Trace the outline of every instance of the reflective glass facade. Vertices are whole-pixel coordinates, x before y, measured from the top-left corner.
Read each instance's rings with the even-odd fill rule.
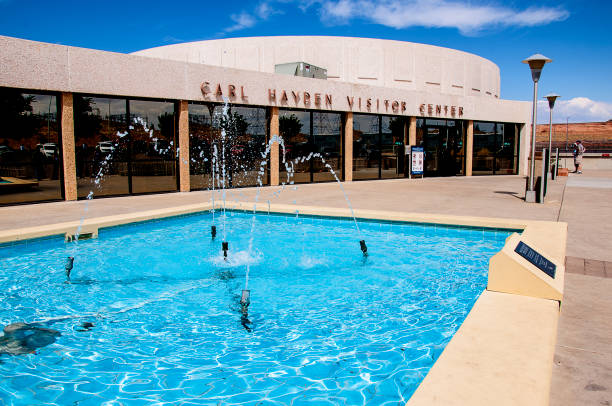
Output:
[[[381,178],[393,178],[404,177],[405,163],[405,131],[406,119],[402,117],[393,117],[383,116],[381,119],[382,123],[381,128]]]
[[[178,101],[73,94],[75,155],[67,157],[66,166],[75,168],[77,198],[83,198],[178,191],[180,183],[179,170]],[[342,181],[345,177],[345,159],[353,159],[352,180],[403,178],[409,163],[405,146],[408,140],[409,117],[353,113],[353,149],[351,157],[346,155],[344,149],[344,113],[284,108],[278,110],[279,133],[283,141],[279,147],[279,183],[304,183],[334,181],[336,176]],[[0,178],[0,205],[63,199],[65,193],[74,199],[73,176],[64,183],[59,95],[0,87]],[[190,190],[202,190],[221,187],[234,188],[270,184],[270,157],[267,151],[272,114],[270,107],[247,107],[210,102],[190,102],[188,108],[189,162],[179,163],[188,167]],[[416,145],[424,147],[424,177],[466,175],[466,145],[468,120],[417,118],[416,123]],[[476,122],[473,128],[472,175],[518,174],[518,147],[520,126],[515,123]]]
[[[405,132],[406,120],[402,117],[393,117],[376,115],[354,114],[353,119],[353,180],[375,179],[404,177],[405,161]]]
[[[229,106],[225,115],[223,105],[190,103],[189,108],[190,171],[191,190],[209,189],[213,187],[213,173],[215,174],[214,185],[216,189],[223,184],[224,178],[226,187],[243,187],[269,184],[269,157],[265,155],[267,144],[268,121],[266,108]]]
[[[91,191],[94,197],[110,195],[122,195],[130,193],[130,189],[128,173],[129,157],[129,141],[126,111],[127,107],[127,99],[95,97],[75,95],[74,100],[75,149],[77,182],[77,194],[79,198],[86,198]]]
[[[509,123],[474,122],[473,175],[480,175],[514,174],[518,174],[518,148],[519,130],[517,124]]]
[[[280,182],[305,183],[331,181],[335,180],[332,170],[338,178],[342,180],[342,117],[341,113],[304,111],[296,110],[279,110],[279,131],[284,143],[285,155],[283,164],[283,147],[281,146],[279,151],[280,157]],[[293,175],[288,176],[288,169]]]
[[[54,94],[33,93],[11,88],[0,88],[0,204],[9,204],[63,199],[62,170],[62,154],[60,130],[58,119],[58,97]]]
[[[177,191],[178,187],[177,170],[177,140],[175,109],[174,102],[115,98],[81,95],[74,95],[75,152],[77,175],[77,194],[79,198],[116,195]]]
[[[174,113],[175,104],[171,102],[140,100],[130,100],[128,105],[130,121],[129,134],[132,143],[131,150],[131,169],[132,193],[144,193],[174,191],[178,190],[177,165],[178,161],[176,148],[178,143],[176,117]]]
[[[417,145],[424,147],[424,174],[426,177],[437,176],[456,176],[465,174],[465,158],[466,122],[459,120],[429,119],[417,119]]]

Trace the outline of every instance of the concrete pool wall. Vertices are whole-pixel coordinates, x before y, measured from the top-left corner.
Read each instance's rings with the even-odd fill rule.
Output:
[[[548,405],[560,305],[563,297],[564,265],[567,235],[567,223],[554,222],[367,210],[354,210],[355,216],[362,219],[503,229],[522,232],[512,234],[506,241],[504,248],[490,260],[488,285],[437,361],[409,401],[407,405],[515,405],[519,404]],[[117,215],[12,230],[0,231],[0,243],[4,244],[51,236],[73,236],[81,226],[80,233],[96,237],[100,228],[208,211],[214,207],[211,203],[201,203],[170,208]],[[225,202],[226,209],[293,214],[322,216],[351,218],[350,209],[261,203]],[[521,241],[557,266],[554,278],[547,275],[514,251]],[[223,207],[223,202],[217,202],[214,206],[217,210]]]

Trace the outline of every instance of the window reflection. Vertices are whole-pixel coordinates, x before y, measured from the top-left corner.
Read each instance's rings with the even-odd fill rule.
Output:
[[[404,176],[404,158],[405,154],[404,143],[404,133],[405,119],[402,117],[390,117],[384,116],[382,119],[382,124],[381,128],[382,132],[381,143],[381,178],[395,178]]]
[[[265,108],[257,108],[230,106],[225,116],[223,112],[224,106],[211,104],[201,104],[191,103],[189,107],[190,149],[190,166],[191,190],[208,189],[213,187],[213,171],[215,175],[214,182],[217,189],[223,182],[223,165],[225,161],[225,186],[231,187],[254,186],[260,184],[268,184],[268,156],[264,157],[266,149],[267,119]],[[215,149],[217,165],[213,168],[214,153]]]
[[[57,97],[52,94],[29,93],[16,89],[0,87],[0,204],[5,204],[62,199],[62,163],[59,124],[57,118]]]
[[[424,156],[425,160],[424,165],[425,176],[454,176],[464,174],[465,162],[465,131],[464,122],[460,120],[428,119],[417,120],[417,143],[421,142],[424,149]]]
[[[285,146],[285,164],[283,164],[283,150],[282,145],[279,149],[280,159],[279,170],[280,168],[279,178],[280,182],[307,183],[311,181],[311,161],[300,159],[308,156],[312,150],[312,146],[310,142],[310,137],[312,129],[310,112],[289,110],[279,110],[279,131]],[[288,176],[286,165],[293,166],[293,176]]]
[[[477,175],[496,174],[516,174],[518,166],[517,127],[515,124],[503,123],[481,122],[474,122],[473,174]]]
[[[75,151],[76,159],[77,193],[79,198],[87,197],[90,193],[94,193],[92,197],[110,195],[129,194],[128,159],[129,137],[127,133],[126,116],[126,99],[104,98],[75,95],[74,100]]]
[[[368,179],[375,179],[379,178],[380,164],[380,117],[375,115],[354,114],[353,119],[353,180]]]
[[[341,179],[342,175],[341,170],[341,159],[342,151],[341,146],[342,142],[341,131],[341,114],[337,113],[319,112],[313,112],[312,116],[313,128],[312,140],[313,146],[313,150],[321,155],[325,161],[332,169],[337,177]],[[322,159],[317,158],[313,160],[313,182],[326,181],[334,181],[335,178],[331,171],[325,165]]]
[[[354,114],[353,119],[353,180],[365,179],[396,178],[404,176],[405,160],[405,150],[404,137],[405,118],[362,114]]]
[[[177,142],[174,103],[166,102],[142,100],[129,100],[130,136],[132,144],[131,149],[131,159],[132,193],[143,193],[167,191],[174,191],[178,189],[176,173],[177,160],[176,147]]]

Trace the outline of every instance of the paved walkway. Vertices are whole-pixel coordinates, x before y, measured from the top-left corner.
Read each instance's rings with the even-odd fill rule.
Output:
[[[612,171],[586,171],[583,175],[571,174],[569,178],[561,177],[549,186],[549,193],[545,204],[525,204],[524,199],[525,178],[518,176],[439,178],[408,180],[365,181],[342,184],[354,208],[510,218],[520,218],[567,222],[569,226],[565,299],[562,306],[553,378],[551,405],[612,405],[612,279],[609,275],[612,259]],[[211,191],[135,196],[84,201],[51,203],[20,206],[0,207],[0,230],[78,220],[83,216],[92,217],[133,212],[207,201],[211,200]],[[343,207],[347,205],[342,190],[337,183],[323,183],[281,187],[268,187],[261,190],[258,200],[264,204],[267,200],[278,203]],[[226,199],[253,202],[257,194],[256,188],[228,190]],[[221,199],[220,193],[216,193],[216,199]]]
[[[565,295],[561,310],[552,380],[551,406],[580,405],[612,405],[612,219],[612,171],[586,171],[581,175],[571,175],[567,182],[563,202],[559,216],[561,221],[567,221],[569,231],[566,264]]]

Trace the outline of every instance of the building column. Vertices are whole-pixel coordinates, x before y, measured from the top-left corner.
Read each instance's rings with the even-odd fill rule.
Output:
[[[270,140],[272,140],[270,151],[270,185],[275,186],[279,185],[279,144],[278,140],[279,134],[279,107],[270,107]]]
[[[530,176],[530,161],[531,139],[531,123],[525,123],[520,125],[519,136],[518,143],[519,141],[519,163],[518,174],[526,176]]]
[[[189,118],[188,101],[182,100],[178,102],[178,136],[179,158],[179,182],[180,180],[179,188],[180,192],[190,192],[190,158],[189,135]]]
[[[345,112],[344,115],[344,146],[343,150],[344,168],[344,182],[351,182],[353,179],[353,112]]]
[[[468,122],[465,149],[466,168],[465,169],[466,173],[464,174],[467,176],[472,176],[473,160],[473,120],[469,120]]]
[[[61,139],[63,164],[64,198],[69,201],[77,200],[77,185],[75,147],[74,122],[74,114],[73,93],[61,93],[60,100],[61,128]]]
[[[417,121],[417,117],[411,115],[410,119],[408,135],[408,145],[413,146],[417,145],[416,144],[416,139],[417,125],[416,127]]]

